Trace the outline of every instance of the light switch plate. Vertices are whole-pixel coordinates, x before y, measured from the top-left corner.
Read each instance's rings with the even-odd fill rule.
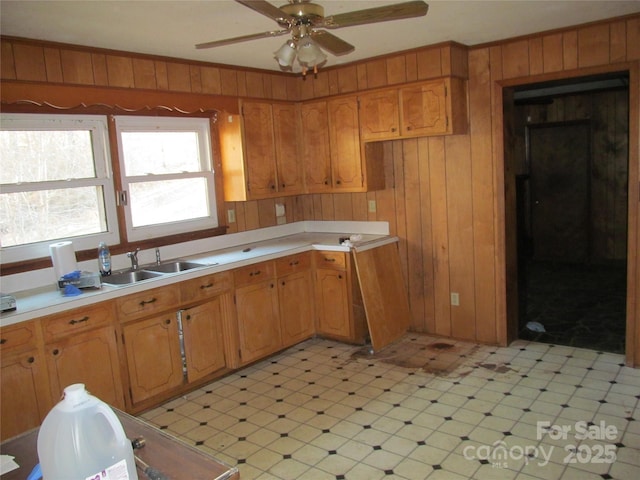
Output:
[[[368,211],[371,213],[375,213],[377,210],[376,201],[374,200],[369,200],[368,203]]]
[[[227,211],[228,223],[235,223],[236,221],[235,209],[228,209]]]

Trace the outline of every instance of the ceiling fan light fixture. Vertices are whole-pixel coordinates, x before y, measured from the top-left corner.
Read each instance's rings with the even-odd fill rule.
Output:
[[[327,60],[327,56],[323,52],[310,37],[306,36],[299,41],[297,51],[298,61],[303,67],[312,68],[319,66]]]
[[[290,39],[287,41],[275,52],[274,57],[278,62],[279,66],[283,69],[289,69],[291,68],[296,57],[296,46],[294,41]]]

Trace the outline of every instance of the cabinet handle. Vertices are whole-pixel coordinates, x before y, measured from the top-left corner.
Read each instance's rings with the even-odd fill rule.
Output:
[[[327,181],[326,179],[324,182],[325,185],[328,185],[329,183],[328,179]]]
[[[207,289],[213,287],[214,284],[212,283],[208,283],[210,284],[202,285],[201,284],[200,289]]]
[[[90,317],[88,316],[84,316],[84,317],[78,320],[73,319],[68,322],[70,325],[74,325],[80,323],[86,322],[88,321]]]
[[[391,130],[391,132],[395,132],[397,129],[394,127],[392,127]]]
[[[341,184],[341,180],[337,180],[336,183],[336,184],[340,185]]]
[[[284,281],[282,281],[281,284],[283,286],[285,286],[286,282]]]
[[[58,350],[57,348],[53,350],[52,353],[52,354],[57,356],[57,354],[58,356],[60,352],[59,349]]]
[[[33,356],[29,356],[31,357],[28,357],[27,361],[30,365],[31,364],[35,362],[35,358]]]
[[[276,186],[272,184],[270,187],[273,191],[274,190],[276,189]]]
[[[156,302],[157,300],[155,297],[150,300],[144,300],[139,303],[140,306],[143,307],[148,304],[151,304]]]
[[[270,288],[274,288],[274,284],[272,282],[270,285]]]
[[[327,262],[334,262],[337,260],[334,258],[325,257],[324,260]]]
[[[293,261],[288,264],[291,266],[295,266],[299,264],[299,261],[295,260],[297,261]]]
[[[287,186],[283,183],[282,185],[281,185],[283,189]]]
[[[407,130],[409,131],[413,129],[412,128],[411,126],[407,126]]]
[[[167,325],[169,325],[171,323],[171,319],[165,319],[164,323]]]
[[[191,320],[191,316],[189,315],[187,315],[186,318],[186,320]]]
[[[338,279],[342,279],[343,277],[340,273],[338,276]]]
[[[262,271],[258,270],[254,272],[250,272],[249,276],[250,274],[250,276],[259,275],[262,273],[260,272]]]
[[[0,340],[0,345],[4,345],[7,341],[7,339],[3,338],[1,339]]]

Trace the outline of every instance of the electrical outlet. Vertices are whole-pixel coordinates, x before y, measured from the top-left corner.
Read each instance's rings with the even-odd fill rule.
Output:
[[[375,200],[369,200],[368,203],[368,211],[371,213],[375,213],[377,209]]]
[[[451,305],[454,306],[460,306],[459,293],[455,292],[451,292]]]
[[[236,221],[235,209],[228,209],[227,212],[228,223],[235,223]]]

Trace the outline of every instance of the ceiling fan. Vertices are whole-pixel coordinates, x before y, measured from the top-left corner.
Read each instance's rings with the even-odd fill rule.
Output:
[[[351,53],[356,47],[325,30],[423,16],[427,14],[428,6],[424,1],[418,0],[338,14],[324,17],[324,7],[309,0],[289,0],[288,4],[278,7],[264,0],[234,0],[245,6],[276,21],[281,29],[197,44],[196,49],[202,49],[222,46],[252,40],[291,34],[291,38],[275,52],[275,58],[282,70],[298,70],[294,63],[296,58],[304,76],[311,68],[317,74],[317,68],[325,62],[327,58],[322,49],[336,56]]]

